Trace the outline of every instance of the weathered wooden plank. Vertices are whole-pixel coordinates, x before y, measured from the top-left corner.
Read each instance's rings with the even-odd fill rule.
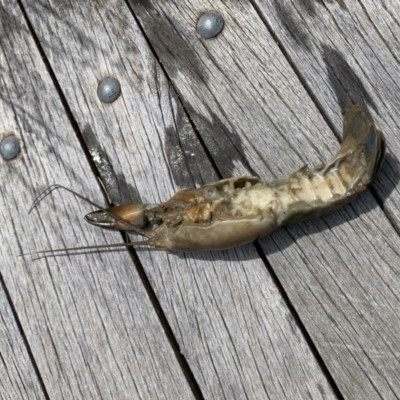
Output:
[[[55,193],[28,216],[27,212],[33,199],[44,187],[55,182],[75,188],[93,198],[101,199],[101,193],[77,138],[33,40],[16,1],[3,1],[0,10],[1,27],[0,44],[1,91],[0,96],[0,135],[12,132],[21,140],[22,153],[17,159],[7,162],[0,159],[0,219],[2,223],[0,234],[1,273],[49,397],[53,399],[67,398],[150,399],[193,398],[192,391],[183,374],[169,341],[130,257],[127,252],[81,253],[78,257],[18,258],[19,253],[41,249],[120,241],[118,237],[106,237],[101,231],[88,229],[80,217],[89,211],[89,206],[79,203],[71,194]],[[22,351],[18,338],[1,347],[2,362],[0,367],[2,385],[1,396],[14,399],[26,397],[41,396],[31,367],[19,355],[17,367],[10,362],[10,346],[15,344],[16,355]],[[1,327],[9,337],[16,329],[12,320],[10,325]]]
[[[38,377],[29,357],[28,352],[16,322],[6,295],[2,289],[0,292],[0,382],[1,389],[0,394],[0,399],[45,399],[46,397],[40,385]]]
[[[269,178],[293,171],[304,163],[316,164],[329,158],[338,147],[336,139],[266,28],[249,2],[215,1],[206,4],[194,0],[183,3],[176,1],[130,1],[132,8],[203,138],[216,164],[223,174],[256,172],[263,178]],[[343,394],[349,398],[394,398],[400,396],[400,386],[397,377],[400,373],[398,332],[400,328],[399,309],[400,281],[397,269],[400,264],[398,236],[370,193],[366,192],[357,201],[332,215],[313,221],[287,227],[261,241],[262,247]],[[197,18],[212,7],[225,17],[225,29],[218,38],[207,41],[200,38],[195,31]],[[317,6],[315,2],[292,2],[300,8]],[[293,40],[303,41],[300,32],[292,32]],[[386,131],[386,124],[377,119],[378,126]],[[341,120],[340,110],[336,105],[337,121]],[[332,2],[335,6],[339,9],[343,2]],[[384,85],[390,85],[391,79],[387,78]],[[284,16],[281,20],[291,22]]]
[[[58,2],[23,2],[35,30],[79,126],[85,137],[89,127],[93,133],[88,147],[101,147],[107,155],[119,184],[117,193],[112,189],[113,179],[104,179],[112,199],[118,202],[137,199],[152,203],[164,200],[180,188],[191,187],[217,178],[201,147],[181,106],[125,3],[117,0],[105,2],[63,3],[62,7]],[[143,249],[137,251],[174,333],[205,398],[335,398],[332,390],[281,296],[253,246],[247,246],[233,251],[201,254],[169,254],[162,251]],[[98,82],[107,75],[117,76],[122,86],[122,96],[112,105],[101,104],[95,95]]]

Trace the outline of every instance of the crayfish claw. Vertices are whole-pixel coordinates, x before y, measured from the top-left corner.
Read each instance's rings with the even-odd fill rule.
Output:
[[[147,211],[148,206],[144,204],[128,204],[109,208],[104,210],[98,210],[90,213],[85,216],[85,220],[91,224],[106,229],[125,230],[127,231],[132,230],[141,234],[138,230],[142,229],[148,224]]]

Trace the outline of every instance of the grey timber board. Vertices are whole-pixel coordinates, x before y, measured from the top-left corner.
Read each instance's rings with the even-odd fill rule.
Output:
[[[116,203],[140,200],[147,203],[155,203],[165,200],[178,190],[187,187],[194,187],[218,178],[206,156],[178,99],[125,2],[121,1],[67,3],[35,1],[23,3],[34,30],[76,121],[100,170],[107,160],[109,166],[102,178],[111,199]],[[333,391],[306,340],[253,245],[249,245],[232,251],[198,254],[175,254],[144,248],[137,249],[137,253],[167,319],[204,397],[208,398],[335,398]],[[99,102],[96,93],[98,82],[106,76],[115,76],[122,84],[122,96],[114,103],[106,105]],[[66,258],[80,262],[80,254]],[[73,230],[84,229],[77,225]]]
[[[47,198],[28,217],[27,212],[35,196],[47,186],[55,182],[71,187],[103,203],[101,192],[70,122],[16,1],[2,1],[0,11],[0,66],[1,72],[0,117],[0,131],[2,136],[12,133],[21,141],[22,153],[12,161],[0,160],[0,219],[2,223],[0,233],[0,262],[1,275],[48,397],[52,399],[164,399],[193,398],[192,392],[129,254],[125,251],[101,253],[82,252],[76,257],[67,255],[47,257],[32,256],[18,257],[21,253],[44,249],[121,241],[120,237],[109,236],[98,230],[88,228],[81,217],[91,209],[68,193],[57,192]],[[4,293],[0,292],[0,346],[1,399],[44,398],[10,310],[6,303]]]
[[[216,164],[223,176],[254,173],[267,180],[289,173],[305,164],[314,165],[326,160],[337,150],[339,144],[336,135],[341,127],[342,109],[347,103],[339,101],[329,82],[329,74],[321,73],[312,62],[309,67],[314,73],[314,87],[330,93],[329,100],[335,108],[322,105],[309,85],[305,85],[301,74],[306,64],[289,59],[276,42],[284,30],[282,24],[271,34],[265,23],[275,8],[284,7],[290,2],[260,2],[256,9],[247,1],[167,1],[133,1],[129,3]],[[398,398],[400,394],[399,332],[400,262],[400,240],[392,224],[392,217],[398,208],[392,207],[390,222],[372,194],[367,191],[355,201],[338,212],[316,220],[289,226],[260,241],[262,248],[343,395],[347,398]],[[387,71],[378,78],[378,71],[371,71],[377,95],[387,107],[385,119],[379,118],[370,98],[374,89],[368,81],[353,80],[355,85],[361,86],[355,99],[386,133],[389,122],[396,129],[395,119],[387,111],[396,107],[397,84]],[[309,19],[308,31],[312,32],[317,21],[312,20],[314,9],[335,8],[335,16],[342,17],[341,30],[357,16],[350,13],[342,1],[322,2],[296,2],[298,25],[305,19]],[[395,196],[397,182],[396,163],[393,156],[388,159],[377,179],[374,192],[380,192],[379,201],[385,204],[385,211],[389,210],[389,196]],[[204,40],[197,35],[195,27],[199,15],[211,9],[219,11],[226,21],[221,35],[211,40]],[[352,57],[354,65],[369,62],[377,45],[381,51],[384,43],[377,41],[362,52],[343,47],[343,57]],[[292,41],[303,42],[300,30],[290,33]],[[349,69],[343,64],[342,73],[336,80],[352,79],[346,73]],[[391,154],[394,137],[389,128],[387,135]],[[361,14],[361,2],[347,2]],[[330,16],[319,10],[321,25]],[[303,57],[308,58],[307,41],[301,48]],[[293,27],[286,14],[279,20]],[[356,44],[362,41],[361,21]],[[366,35],[378,36],[375,29],[369,29]],[[262,5],[266,17],[260,18],[259,9]],[[394,72],[393,65],[389,63],[385,69]],[[336,125],[326,116],[335,115]],[[377,59],[373,68],[379,68]],[[331,25],[340,26],[338,20]],[[366,93],[361,84],[369,88]]]
[[[0,291],[0,389],[0,399],[7,399],[11,400],[18,399],[45,399],[46,397],[40,384],[37,374],[30,358],[13,313],[7,297],[2,288]]]

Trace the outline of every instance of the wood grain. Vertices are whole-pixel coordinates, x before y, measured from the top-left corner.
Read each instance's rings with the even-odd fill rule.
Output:
[[[13,313],[5,293],[2,289],[0,292],[0,357],[1,361],[0,366],[1,385],[2,389],[0,395],[0,399],[45,399],[46,397],[41,386],[36,372],[29,355],[23,339],[19,330]]]
[[[193,398],[192,391],[184,376],[173,350],[128,252],[81,252],[79,256],[17,257],[21,253],[44,249],[121,241],[120,235],[108,235],[84,225],[81,218],[90,208],[66,192],[55,192],[47,198],[28,216],[27,212],[34,197],[47,186],[55,182],[69,186],[104,204],[101,193],[56,90],[33,40],[16,1],[8,2],[1,3],[0,61],[2,90],[0,96],[0,135],[12,132],[21,140],[22,151],[19,157],[9,162],[0,159],[0,219],[2,223],[0,234],[1,273],[47,394],[50,399],[73,398],[96,399],[139,399]],[[1,291],[0,298],[2,320],[0,333],[1,347],[1,398],[44,398],[20,337],[11,338],[16,334],[15,322],[4,303],[4,295]]]
[[[333,48],[330,54],[337,58],[342,69],[338,79],[334,72],[319,74],[315,64],[302,62],[298,56],[294,62],[281,51],[276,42],[286,25],[292,48],[306,60],[312,57],[313,42],[307,40],[309,32],[313,32],[317,9],[329,8],[336,18],[332,26],[345,31],[346,21],[357,18],[340,2],[293,2],[298,10],[296,24],[292,23],[291,14],[285,8],[289,2],[260,2],[257,10],[249,2],[219,1],[205,3],[193,0],[184,3],[176,1],[131,1],[130,4],[203,139],[222,175],[257,173],[266,179],[289,173],[304,163],[314,165],[329,158],[339,146],[335,136],[341,125],[341,109],[346,104],[326,83],[331,78],[350,81],[359,95],[353,99],[363,106],[368,106],[379,127],[386,132],[386,123],[377,117],[377,100],[372,101],[372,85],[345,73],[351,71],[342,60],[351,55],[354,64],[374,69],[371,77],[378,76],[378,59],[373,66],[369,66],[376,42],[362,52],[345,48],[345,40],[350,41],[351,33],[343,34],[343,54],[338,56]],[[397,398],[400,394],[400,386],[396,377],[400,373],[398,332],[400,328],[400,320],[398,315],[400,292],[399,265],[399,236],[372,195],[368,191],[352,204],[327,217],[287,227],[262,240],[261,244],[270,262],[343,395],[349,398]],[[195,32],[197,18],[208,9],[218,10],[225,19],[225,28],[219,37],[208,41],[201,39]],[[398,94],[393,78],[385,72],[375,84],[381,98],[394,108]],[[280,24],[272,36],[257,12],[262,5],[266,15],[281,8]],[[316,102],[314,92],[298,78],[308,67],[307,74],[314,77],[315,88],[319,87],[320,98],[325,90],[330,103]],[[395,173],[390,187],[386,178],[384,196],[390,190],[394,193],[397,179]],[[384,171],[395,167],[386,164],[376,182],[385,182]],[[313,21],[304,32],[300,22],[307,18]],[[326,116],[336,109],[335,124]],[[321,25],[329,15],[321,14],[319,18]],[[363,31],[359,30],[356,42],[360,44]],[[360,7],[360,2],[352,2],[350,8]],[[385,95],[386,87],[393,85],[392,91]],[[375,29],[369,29],[367,35],[375,35]],[[388,63],[387,70],[394,71]],[[385,198],[385,210],[389,207]]]
[[[57,2],[23,2],[34,29],[80,129],[85,137],[91,131],[89,148],[101,148],[112,168],[115,184],[111,186],[120,188],[115,195],[110,189],[110,179],[104,179],[109,193],[116,203],[133,199],[152,203],[164,200],[183,187],[192,187],[217,178],[174,91],[170,86],[162,70],[125,3],[116,0],[105,2],[90,1],[74,6]],[[232,251],[200,254],[174,254],[143,248],[137,252],[172,329],[205,398],[335,398],[333,391],[289,310],[254,247],[250,245]],[[95,91],[99,81],[109,75],[117,77],[122,86],[122,95],[114,104],[106,105],[99,102]],[[219,154],[233,168],[236,160],[230,146]],[[215,130],[215,137],[226,138],[220,134],[221,127],[202,115],[204,123]]]

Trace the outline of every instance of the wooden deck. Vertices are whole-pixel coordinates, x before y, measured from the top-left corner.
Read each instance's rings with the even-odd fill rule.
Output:
[[[21,140],[22,154],[12,161],[0,160],[0,384],[0,399],[400,399],[400,6],[398,0],[212,0],[110,0],[106,1],[0,0],[0,139],[13,133]],[[56,190],[28,215],[33,199],[53,182],[67,186],[106,206],[106,198],[99,177],[113,204],[137,201],[156,203],[167,199],[180,188],[191,188],[225,177],[255,174],[267,181],[291,172],[305,164],[315,165],[325,161],[339,148],[343,110],[352,102],[359,104],[386,136],[389,154],[373,185],[350,205],[323,218],[287,226],[258,242],[228,251],[174,254],[142,247],[133,251],[88,251],[44,257],[17,257],[20,253],[45,249],[122,242],[121,234],[96,229],[81,220],[93,208],[66,192]],[[195,31],[200,14],[215,9],[225,18],[225,29],[216,39],[204,40]],[[100,103],[96,93],[99,82],[110,75],[120,80],[123,94],[112,104]]]

